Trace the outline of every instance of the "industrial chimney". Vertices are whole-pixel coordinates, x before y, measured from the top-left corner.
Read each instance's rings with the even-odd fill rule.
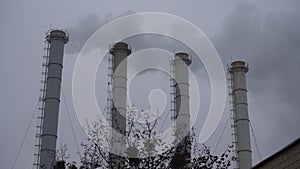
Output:
[[[127,88],[127,56],[131,54],[131,50],[127,44],[123,42],[119,42],[114,44],[110,51],[112,55],[113,65],[112,92],[113,106],[111,112],[111,123],[112,127],[117,133],[112,130],[111,151],[110,160],[113,167],[111,168],[123,168],[124,162],[121,157],[116,155],[125,152],[126,148],[126,140],[124,139],[126,134],[126,120]],[[123,137],[120,137],[120,132]]]
[[[62,74],[63,62],[64,44],[67,43],[69,38],[67,32],[60,30],[56,29],[51,31],[47,34],[46,39],[50,45],[49,61],[47,65],[47,71],[46,88],[46,95],[44,99],[44,112],[42,130],[41,140],[40,159],[40,169],[52,169],[55,163],[56,147],[58,120],[59,109]]]
[[[188,66],[192,63],[191,59],[187,53],[180,52],[175,54],[174,59],[174,63],[175,95],[175,118],[174,116],[175,124],[175,140],[182,140],[176,145],[177,147],[174,158],[172,161],[172,168],[190,168],[191,148],[190,131],[190,119],[189,96],[189,75]]]
[[[234,126],[236,137],[236,151],[238,168],[243,169],[248,169],[252,168],[251,145],[250,140],[249,119],[248,112],[247,95],[246,80],[245,76],[248,71],[248,66],[245,62],[241,61],[236,61],[231,63],[231,67],[229,68],[229,72],[231,76],[232,86],[233,108],[233,113]]]

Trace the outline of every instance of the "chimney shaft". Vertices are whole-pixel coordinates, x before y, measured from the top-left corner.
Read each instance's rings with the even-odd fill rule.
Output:
[[[43,126],[40,155],[40,169],[52,169],[55,163],[56,147],[57,134],[58,122],[59,109],[60,97],[61,86],[62,74],[63,62],[64,44],[68,42],[68,37],[67,33],[61,30],[52,30],[46,37],[47,41],[51,44],[50,45],[49,61],[47,65],[48,69],[47,75],[47,79],[46,96],[44,101],[45,105],[43,124]]]
[[[111,113],[111,123],[112,127],[117,133],[112,130],[111,137],[111,154],[110,159],[112,162],[113,168],[123,168],[124,163],[123,158],[116,154],[122,154],[126,149],[126,141],[120,134],[124,136],[126,135],[126,119],[127,87],[127,56],[130,55],[131,51],[127,44],[123,42],[117,42],[110,51],[113,57],[113,76],[112,85],[113,85],[112,89],[113,107]]]
[[[190,168],[191,149],[190,132],[190,119],[189,96],[189,74],[188,67],[191,63],[191,59],[187,53],[176,53],[174,57],[174,73],[176,93],[175,100],[176,105],[175,108],[175,140],[182,140],[177,144],[177,148],[175,157],[174,162],[177,163],[178,159],[177,157],[179,157],[186,160],[180,162],[181,164],[180,168]],[[173,168],[179,164],[174,164],[175,165]]]
[[[246,78],[246,74],[248,71],[248,67],[245,62],[241,61],[236,61],[231,63],[231,68],[229,69],[232,79],[232,91],[233,103],[235,132],[236,134],[236,140],[238,164],[238,168],[243,169],[248,169],[252,168],[252,160],[251,153],[252,155],[250,140],[249,119],[248,112],[247,95]]]

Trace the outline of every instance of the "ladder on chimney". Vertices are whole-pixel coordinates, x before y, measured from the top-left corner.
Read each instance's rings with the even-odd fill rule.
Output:
[[[42,66],[41,79],[40,95],[39,100],[39,105],[37,118],[37,122],[36,129],[34,151],[34,158],[33,169],[40,169],[40,157],[41,143],[41,139],[43,127],[43,123],[45,107],[45,102],[47,83],[48,69],[49,55],[50,45],[46,38],[44,42],[44,46],[43,50],[44,50]]]
[[[169,71],[170,75],[170,108],[171,116],[171,120],[175,120],[176,116],[176,87],[175,73],[174,56],[170,56],[169,62],[170,72]]]
[[[107,82],[107,102],[106,111],[107,121],[110,122],[111,122],[111,113],[113,106],[113,98],[112,91],[113,83],[112,85],[113,81],[114,61],[114,57],[111,53],[110,55],[110,50],[112,46],[111,45],[108,53],[107,55],[108,57],[108,74],[107,79],[108,77]]]
[[[228,85],[229,101],[229,108],[231,125],[231,132],[232,138],[233,152],[235,157],[235,161],[234,169],[240,169],[238,168],[239,164],[239,159],[237,157],[237,137],[236,130],[237,130],[235,122],[236,117],[235,116],[234,95],[233,97],[233,79],[232,75],[229,71],[230,67],[228,65],[227,78]]]

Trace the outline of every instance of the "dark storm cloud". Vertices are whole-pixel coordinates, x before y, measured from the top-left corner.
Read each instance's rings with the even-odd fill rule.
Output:
[[[288,10],[281,10],[270,12],[261,11],[253,4],[240,1],[237,5],[235,11],[224,20],[221,32],[215,36],[213,41],[218,51],[224,62],[229,63],[232,57],[233,60],[240,59],[246,60],[250,66],[250,71],[248,75],[249,103],[250,116],[255,129],[258,130],[259,140],[267,153],[273,153],[275,149],[281,148],[291,140],[300,136],[300,127],[299,123],[300,117],[299,109],[300,93],[298,89],[300,82],[299,76],[300,70],[300,11],[296,9],[294,1],[285,1],[283,9],[290,9]],[[275,139],[270,142],[271,137]]]

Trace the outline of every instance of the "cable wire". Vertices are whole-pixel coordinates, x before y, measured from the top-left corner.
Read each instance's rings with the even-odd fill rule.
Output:
[[[259,149],[257,141],[255,135],[254,130],[252,126],[251,122],[250,120],[250,125],[251,131],[253,138],[253,139],[255,143],[256,148],[258,155],[259,160],[261,161],[262,159],[262,157],[260,149]]]
[[[165,118],[164,119],[164,120],[159,130],[158,130],[160,133],[165,124],[167,119],[168,118],[171,111],[168,111],[168,112]]]
[[[69,111],[65,97],[64,92],[62,87],[62,93],[64,104],[66,109],[69,122],[71,127],[72,133],[74,140],[76,148],[80,158],[81,160],[81,155],[79,149],[77,138],[76,138],[74,129],[70,115]]]
[[[218,140],[214,150],[213,152],[214,154],[219,144],[221,139],[223,136],[226,128],[228,124],[230,118],[228,118],[223,129],[221,134]]]
[[[14,169],[15,166],[20,154],[25,141],[27,135],[30,128],[35,114],[36,114],[37,108],[39,104],[39,103],[38,101],[34,108],[34,110],[32,114],[28,125],[26,129],[25,133],[23,137],[20,145],[18,149],[17,155],[13,163],[12,168],[13,169]]]

